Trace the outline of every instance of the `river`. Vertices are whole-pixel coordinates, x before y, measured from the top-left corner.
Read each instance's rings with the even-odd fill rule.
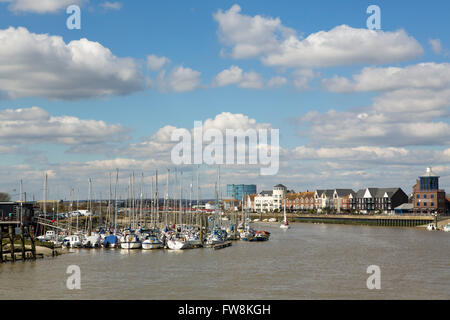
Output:
[[[153,251],[110,249],[89,250],[81,249],[57,257],[28,262],[7,263],[0,266],[0,299],[249,299],[253,300],[266,299],[450,299],[450,233],[432,232],[417,228],[372,227],[359,226],[293,223],[290,230],[281,230],[277,224],[256,224],[257,229],[263,228],[271,232],[271,239],[266,242],[254,242],[234,241],[232,246],[219,250],[205,248],[180,251],[159,250]],[[81,273],[81,290],[70,290],[66,287],[67,269],[71,265],[79,265]],[[379,266],[381,273],[381,289],[368,290],[366,283],[368,277],[367,268],[371,265]]]

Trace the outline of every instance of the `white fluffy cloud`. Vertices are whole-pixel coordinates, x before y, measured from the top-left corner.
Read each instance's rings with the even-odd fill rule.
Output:
[[[270,79],[269,80],[267,84],[270,87],[279,87],[284,85],[289,81],[284,77],[279,76],[275,76]]]
[[[325,88],[333,92],[354,92],[381,91],[382,94],[374,98],[373,105],[373,110],[377,112],[390,115],[397,120],[420,119],[425,120],[429,120],[437,117],[448,116],[448,109],[450,106],[450,64],[446,63],[421,63],[401,68],[397,67],[377,68],[372,67],[363,69],[360,73],[353,76],[351,81],[350,79],[336,76],[322,81]]]
[[[379,31],[355,28],[345,25],[338,26],[328,31],[321,31],[311,34],[304,39],[298,37],[293,29],[283,26],[279,18],[264,17],[257,15],[253,17],[242,14],[240,6],[234,5],[227,11],[220,10],[213,15],[219,26],[219,35],[221,40],[226,46],[231,47],[231,56],[236,59],[259,57],[265,64],[271,66],[303,68],[322,67],[356,64],[382,64],[413,59],[423,54],[423,49],[417,41],[403,30],[393,31]]]
[[[0,2],[4,2],[9,3],[8,9],[14,12],[22,12],[45,13],[53,13],[66,8],[71,5],[81,5],[84,3],[88,2],[88,0],[0,0]]]
[[[264,86],[264,81],[262,77],[257,73],[252,71],[250,72],[245,72],[240,68],[236,66],[231,66],[231,67],[220,72],[216,77],[214,81],[214,85],[219,86],[224,86],[232,84],[236,84],[238,86],[242,88],[246,88],[259,89]]]
[[[352,92],[375,91],[387,91],[407,88],[424,89],[431,89],[438,90],[450,87],[450,63],[437,63],[431,62],[429,63],[421,63],[404,67],[405,68],[397,67],[377,68],[371,67],[365,68],[358,74],[354,75],[352,80],[345,78],[336,76],[330,79],[324,79],[323,84],[329,91],[338,92]]]
[[[363,145],[390,146],[450,145],[450,126],[447,122],[439,121],[421,120],[419,115],[413,120],[406,118],[402,119],[400,114],[396,119],[392,113],[382,113],[374,111],[360,112],[362,111],[348,111],[342,112],[331,110],[324,113],[310,112],[299,118],[298,124],[304,126],[308,126],[308,135],[314,144],[324,146],[359,146]]]
[[[178,66],[173,68],[170,73],[166,76],[165,70],[161,71],[157,80],[160,90],[164,92],[165,91],[183,92],[192,91],[201,87],[201,72],[194,70],[190,68],[186,68],[182,66]]]
[[[219,23],[219,35],[222,42],[227,45],[232,47],[231,57],[238,59],[258,57],[262,54],[276,50],[279,45],[278,36],[286,37],[295,33],[292,29],[283,26],[279,18],[268,18],[257,15],[252,17],[241,14],[241,9],[239,5],[235,4],[229,10],[225,11],[220,10],[213,15],[214,19]]]
[[[114,2],[106,1],[100,4],[104,9],[113,10],[120,10],[122,8],[123,4],[120,2]]]
[[[441,54],[442,52],[442,45],[440,39],[431,39],[430,38],[429,43],[433,52],[437,54]]]
[[[165,65],[169,63],[170,63],[170,59],[164,56],[160,57],[152,54],[147,56],[147,67],[151,70],[155,71],[159,70]]]
[[[17,28],[12,27],[0,31],[0,89],[12,98],[27,97],[38,97],[71,100],[114,95],[125,95],[143,89],[143,77],[133,59],[129,58],[118,58],[107,48],[103,47],[100,43],[82,39],[65,43],[61,37],[44,34],[35,34],[22,27]]]
[[[170,125],[166,125],[158,130],[158,131],[149,138],[139,143],[131,144],[127,147],[118,151],[119,153],[140,158],[141,157],[155,156],[159,159],[169,159],[171,150],[176,143],[171,141],[171,136],[173,131],[180,128]],[[236,130],[240,129],[244,130],[253,129],[269,129],[272,127],[267,123],[260,123],[244,114],[236,114],[228,112],[223,112],[212,118],[208,118],[203,121],[203,130],[214,129],[218,129],[224,134],[227,129]],[[191,128],[184,128],[191,132],[194,126],[194,122]]]
[[[126,134],[128,130],[119,124],[110,125],[103,121],[93,120],[84,120],[71,116],[51,116],[48,112],[41,108],[37,107],[29,108],[0,110],[0,142],[4,144],[18,144],[51,143],[69,145],[102,144],[102,143],[122,141],[128,138]]]

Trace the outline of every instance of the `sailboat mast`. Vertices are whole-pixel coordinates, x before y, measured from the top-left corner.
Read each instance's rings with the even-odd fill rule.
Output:
[[[180,174],[180,224],[183,225],[183,171],[181,171]]]
[[[197,205],[196,209],[197,217],[197,224],[200,224],[198,223],[199,207],[199,199],[200,195],[199,197],[200,192],[199,177],[199,165],[197,168]]]
[[[155,219],[155,225],[154,225],[155,227],[158,222],[159,224],[159,202],[158,185],[158,170],[156,170],[155,185],[155,202],[156,206]]]
[[[44,199],[43,210],[45,220],[47,217],[46,203],[47,201],[47,174],[45,171],[44,182],[44,196],[43,194]]]
[[[144,174],[142,171],[141,175],[141,179],[140,194],[140,212],[139,225],[143,224],[142,223],[143,213],[143,188],[144,178]]]
[[[169,192],[170,174],[170,169],[168,169],[167,179],[166,184],[166,194],[165,207],[165,226],[167,226],[168,221],[168,207],[170,207],[169,200]]]
[[[114,204],[114,208],[115,206],[114,213],[114,233],[118,232],[117,231],[117,194],[118,178],[119,170],[117,167],[116,172],[116,181],[114,191],[114,199],[115,197]]]

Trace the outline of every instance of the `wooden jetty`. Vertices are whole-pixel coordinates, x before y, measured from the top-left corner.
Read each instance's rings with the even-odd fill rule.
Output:
[[[15,227],[9,224],[8,231],[6,237],[2,227],[0,227],[0,263],[10,261],[12,262],[30,260],[34,260],[38,257],[41,257],[41,255],[37,255],[36,252],[35,242],[32,231],[30,227],[26,227],[22,225],[21,227]],[[28,239],[31,243],[31,248],[27,248],[25,244]],[[15,243],[18,239],[20,243],[20,247],[16,248]],[[8,250],[5,250],[5,247],[9,245]]]
[[[230,241],[226,241],[226,242],[219,244],[215,244],[211,246],[214,250],[216,250],[228,247],[232,245],[232,242]]]

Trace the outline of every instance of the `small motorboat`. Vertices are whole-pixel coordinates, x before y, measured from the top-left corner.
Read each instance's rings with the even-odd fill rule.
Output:
[[[270,232],[263,230],[259,232],[256,232],[254,239],[256,241],[265,241],[269,240],[270,236]]]
[[[63,246],[70,248],[80,248],[82,245],[82,241],[80,236],[78,235],[72,235],[65,237],[63,240]]]
[[[445,226],[444,225],[443,231],[446,232],[450,232],[450,223],[448,224]]]
[[[429,223],[431,224],[428,224],[426,228],[428,231],[432,231],[436,230],[436,227],[434,223]]]

